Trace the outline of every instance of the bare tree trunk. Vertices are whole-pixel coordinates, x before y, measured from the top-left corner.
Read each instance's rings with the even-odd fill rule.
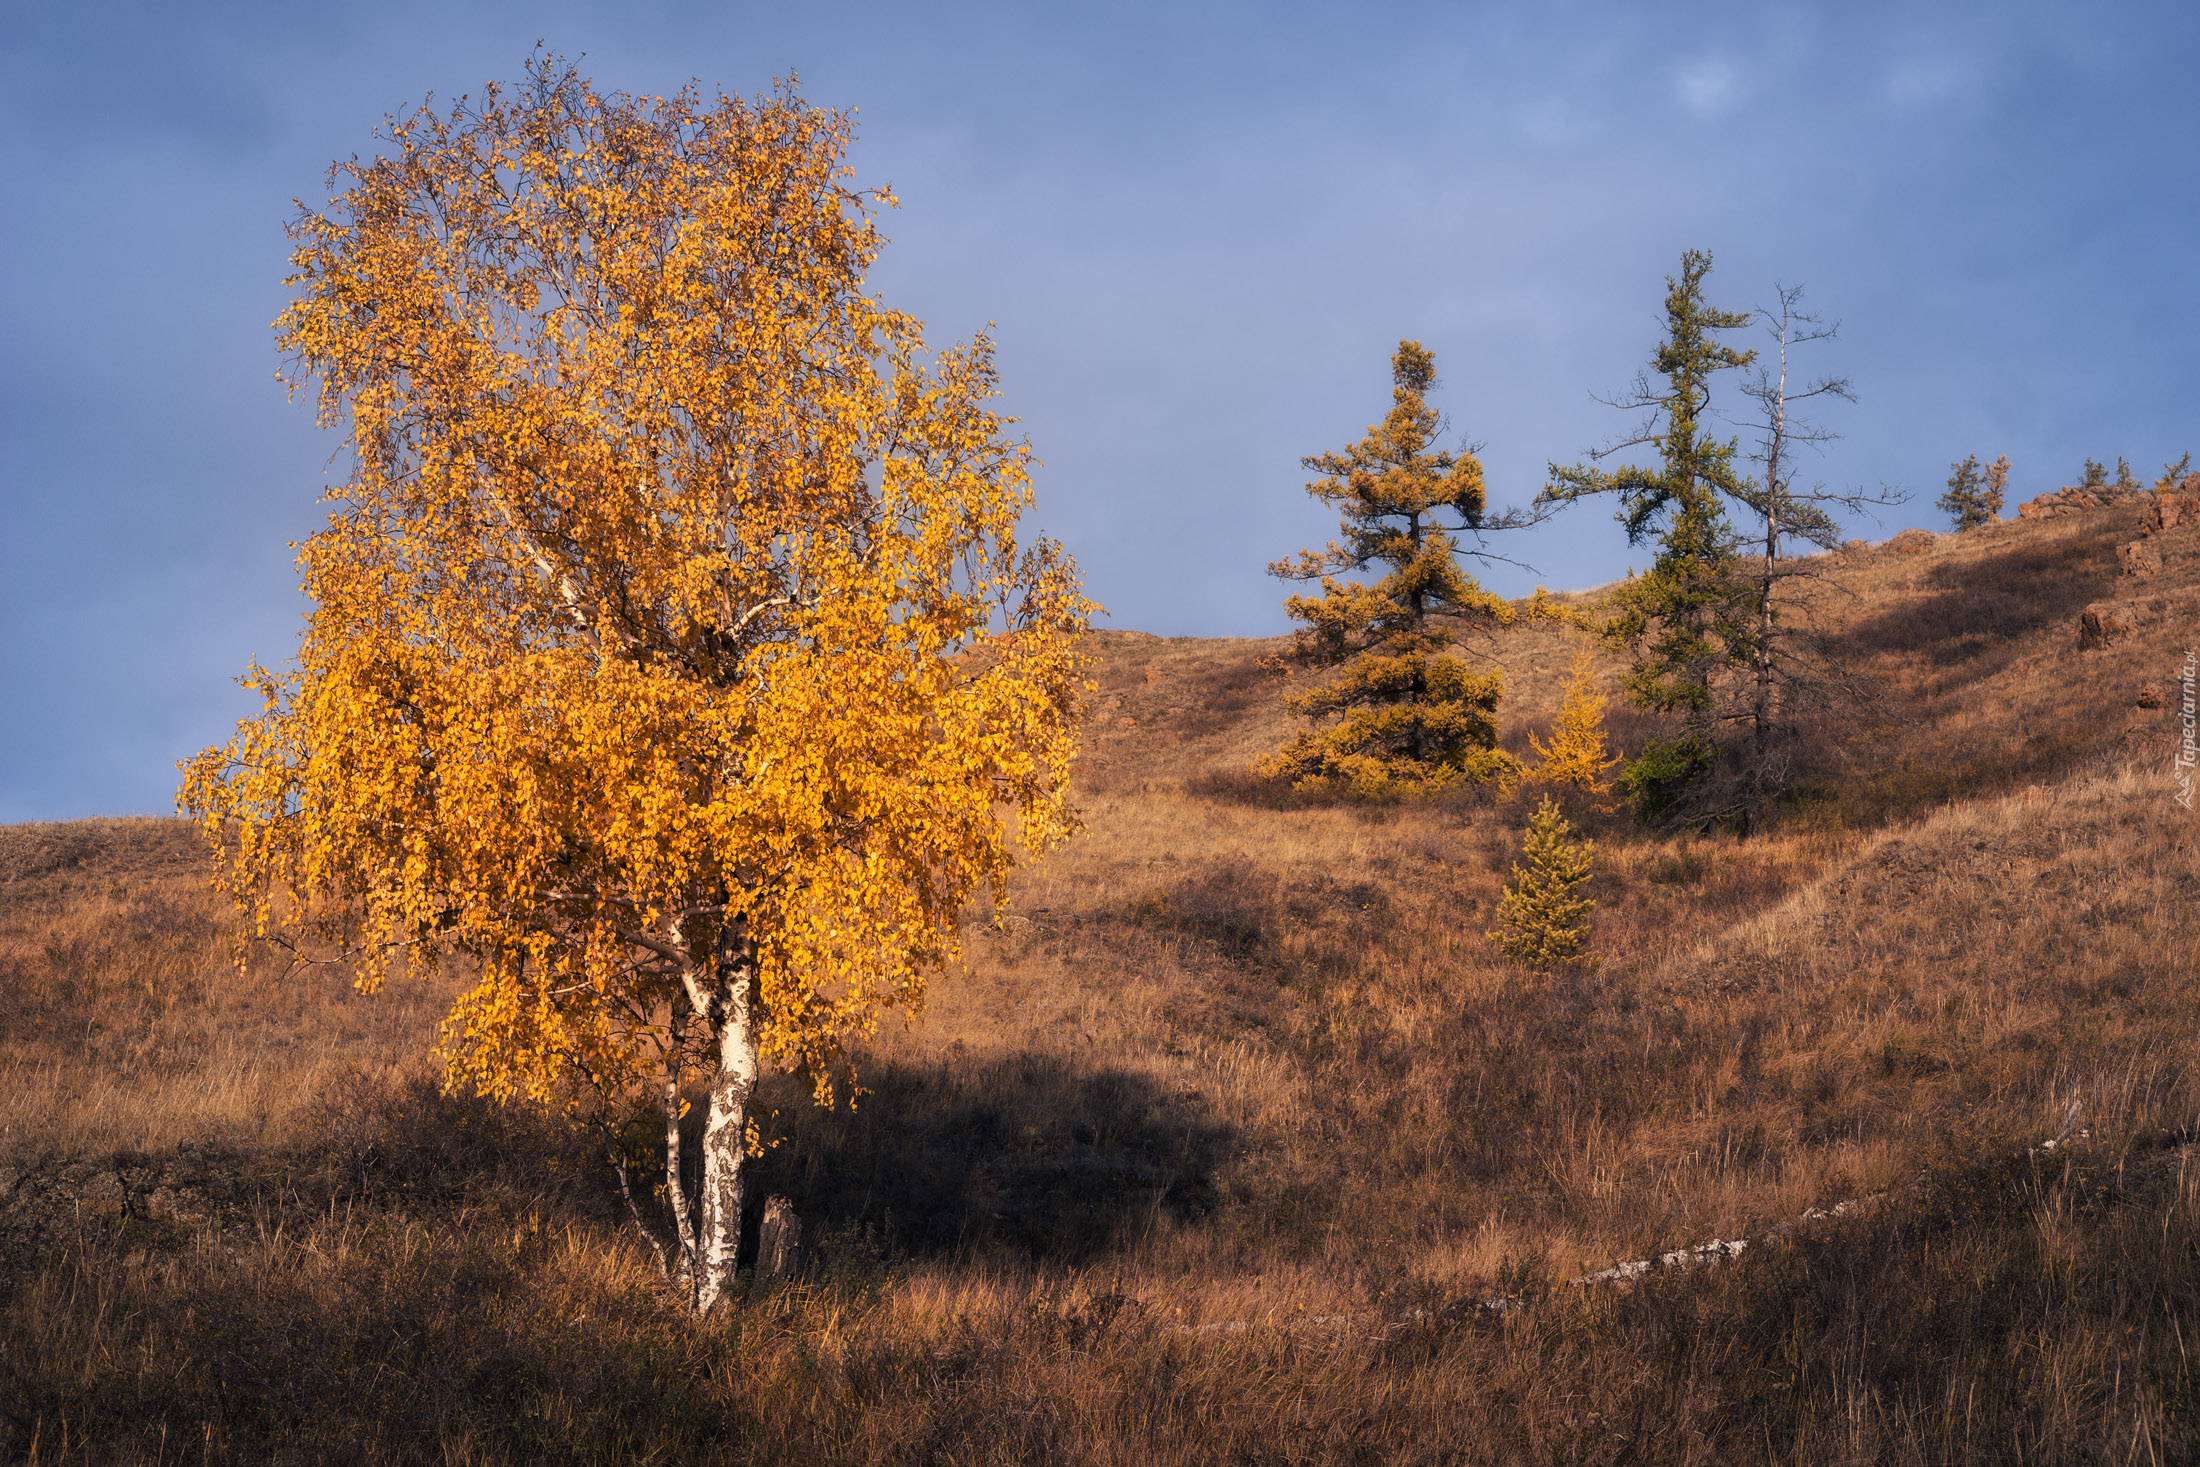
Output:
[[[684,1041],[688,1016],[675,998],[668,1023],[668,1043],[662,1100],[665,1125],[666,1192],[674,1220],[677,1266],[673,1276],[692,1296],[696,1281],[697,1237],[686,1192],[680,1124],[682,1107],[680,1085],[684,1063]]]
[[[1756,652],[1756,683],[1753,716],[1753,743],[1758,760],[1763,760],[1769,738],[1775,653],[1772,599],[1780,547],[1780,505],[1787,448],[1785,415],[1789,326],[1784,310],[1779,335],[1779,374],[1775,393],[1766,399],[1772,410],[1765,479],[1765,548],[1759,586],[1759,642]]]
[[[703,1173],[696,1224],[695,1309],[706,1314],[730,1288],[735,1278],[742,1212],[749,1106],[760,1073],[753,950],[742,940],[721,966],[710,1017],[717,1045],[717,1069],[711,1084],[702,1145]]]

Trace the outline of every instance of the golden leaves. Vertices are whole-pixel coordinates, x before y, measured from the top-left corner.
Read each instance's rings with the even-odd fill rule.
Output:
[[[250,675],[268,701],[227,746],[189,762],[180,801],[228,841],[226,879],[264,929],[283,924],[363,954],[372,975],[464,953],[480,974],[445,1028],[452,1073],[496,1094],[545,1094],[570,1064],[607,1083],[629,1074],[684,965],[716,972],[740,938],[754,949],[768,1055],[821,1070],[888,1005],[918,1000],[926,973],[952,958],[962,902],[1004,881],[1012,858],[1004,810],[1036,850],[1072,828],[1065,790],[1088,604],[1060,547],[1017,545],[1030,455],[986,405],[996,386],[990,342],[929,353],[917,323],[862,293],[884,195],[843,187],[849,121],[781,90],[759,101],[599,97],[576,74],[540,71],[522,89],[390,124],[394,156],[337,168],[343,192],[294,226],[294,300],[276,327],[327,423],[346,431],[354,469],[300,560],[312,608],[294,672]],[[947,658],[975,648],[983,671],[966,677]]]
[[[1462,633],[1509,625],[1516,611],[1461,568],[1458,534],[1480,528],[1487,499],[1482,468],[1474,454],[1433,450],[1443,420],[1424,396],[1435,381],[1434,357],[1417,342],[1405,341],[1393,357],[1393,409],[1345,452],[1309,456],[1303,464],[1322,475],[1307,492],[1340,508],[1342,540],[1270,565],[1270,573],[1286,579],[1320,580],[1321,596],[1289,596],[1284,609],[1301,626],[1286,660],[1341,671],[1319,686],[1286,695],[1286,708],[1300,718],[1338,721],[1307,732],[1253,766],[1257,775],[1301,784],[1337,783],[1364,797],[1502,777],[1517,763],[1497,749],[1495,711],[1503,689],[1496,673],[1473,674],[1451,651]],[[1373,585],[1336,576],[1378,567],[1387,572]]]

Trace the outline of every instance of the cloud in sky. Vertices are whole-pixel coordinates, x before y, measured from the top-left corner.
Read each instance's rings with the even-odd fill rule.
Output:
[[[1678,73],[1676,91],[1686,109],[1700,119],[1718,118],[1730,112],[1745,100],[1747,89],[1744,75],[1734,63],[1723,58],[1711,57],[1686,63]]]
[[[1411,335],[1438,353],[1441,404],[1484,452],[1500,500],[1532,496],[1549,460],[1569,461],[1625,426],[1590,396],[1624,387],[1654,342],[1663,277],[1687,246],[1715,251],[1714,301],[1749,307],[1794,280],[1845,330],[1818,368],[1854,377],[1862,402],[1828,416],[1845,437],[1817,467],[1829,482],[1908,484],[1917,500],[1870,535],[1924,522],[1951,457],[2009,452],[2025,494],[2063,482],[2085,457],[2167,460],[2193,444],[2200,375],[2191,251],[2200,175],[2186,58],[2200,53],[2200,14],[2189,7],[1562,4],[1532,7],[682,5],[58,6],[19,11],[0,41],[0,160],[11,208],[0,246],[0,406],[7,533],[0,540],[0,667],[12,710],[0,731],[0,820],[166,808],[176,759],[217,738],[248,705],[232,680],[250,656],[278,663],[295,643],[298,606],[286,542],[312,533],[330,445],[272,379],[289,200],[315,196],[330,159],[368,150],[385,112],[515,74],[539,37],[610,86],[665,92],[691,77],[745,93],[795,71],[812,101],[859,109],[858,180],[892,183],[903,200],[873,284],[949,341],[995,322],[1008,401],[1045,460],[1038,519],[1070,543],[1117,624],[1167,633],[1269,634],[1285,626],[1265,564],[1333,530],[1301,491],[1300,455],[1341,446],[1384,410],[1388,351]],[[1637,560],[1608,519],[1584,509],[1507,550],[1538,572],[1492,571],[1502,590],[1598,584]]]

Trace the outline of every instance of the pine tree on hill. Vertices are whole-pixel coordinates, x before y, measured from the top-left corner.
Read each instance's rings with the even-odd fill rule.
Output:
[[[1999,471],[2002,484],[2009,478],[2009,459],[1996,460],[1990,471],[1980,471],[1977,453],[1965,453],[1958,461],[1948,465],[1947,492],[1935,503],[1960,532],[1991,525],[2002,509],[2002,490],[1998,487],[1987,489],[1987,475]]]
[[[1999,519],[2005,506],[2008,480],[2012,465],[2008,455],[1999,455],[1984,471],[1979,502],[1991,521]]]
[[[1475,670],[1453,651],[1461,638],[1512,623],[1515,610],[1462,569],[1460,537],[1530,523],[1534,517],[1488,515],[1482,466],[1473,453],[1435,449],[1445,423],[1426,397],[1437,381],[1433,356],[1417,342],[1402,341],[1393,357],[1393,406],[1386,419],[1342,452],[1308,456],[1302,464],[1322,477],[1307,485],[1309,495],[1341,509],[1341,539],[1268,568],[1281,579],[1319,581],[1322,594],[1289,596],[1285,611],[1302,626],[1284,660],[1301,669],[1336,672],[1324,683],[1286,695],[1292,714],[1319,724],[1255,765],[1256,773],[1306,786],[1333,782],[1364,796],[1490,779],[1516,769],[1516,761],[1496,748],[1501,673]],[[1374,583],[1339,578],[1382,568]]]

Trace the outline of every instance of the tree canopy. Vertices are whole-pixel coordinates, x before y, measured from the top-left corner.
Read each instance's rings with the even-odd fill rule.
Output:
[[[1648,572],[1621,583],[1604,634],[1635,653],[1625,689],[1636,705],[1677,719],[1677,733],[1646,746],[1622,773],[1621,784],[1647,812],[1662,809],[1678,790],[1716,762],[1719,683],[1751,664],[1759,633],[1757,597],[1737,565],[1735,539],[1723,502],[1749,502],[1752,485],[1736,466],[1737,440],[1719,440],[1708,431],[1712,379],[1717,372],[1748,366],[1756,354],[1724,345],[1717,334],[1749,325],[1751,314],[1716,309],[1703,296],[1712,260],[1706,252],[1685,251],[1678,276],[1669,277],[1665,306],[1667,329],[1650,362],[1659,384],[1644,375],[1617,405],[1647,412],[1641,428],[1594,458],[1645,445],[1658,451],[1656,466],[1552,465],[1542,500],[1559,503],[1609,494],[1619,498],[1617,515],[1633,544],[1656,538],[1657,554]]]
[[[1321,596],[1289,596],[1284,609],[1302,626],[1286,659],[1301,668],[1338,671],[1327,681],[1288,695],[1287,706],[1300,718],[1338,721],[1308,731],[1257,766],[1261,773],[1302,783],[1335,781],[1364,794],[1496,776],[1515,763],[1495,747],[1502,680],[1496,669],[1476,672],[1452,650],[1463,635],[1512,622],[1515,610],[1463,569],[1461,536],[1510,527],[1517,519],[1488,515],[1482,466],[1474,454],[1435,448],[1444,421],[1426,399],[1436,382],[1434,356],[1415,341],[1402,341],[1392,359],[1393,399],[1389,415],[1343,451],[1307,456],[1302,465],[1321,476],[1306,486],[1309,495],[1341,510],[1341,539],[1269,567],[1278,578],[1319,581]],[[1386,572],[1373,583],[1339,578],[1380,566]]]
[[[987,406],[996,379],[989,341],[928,354],[919,323],[864,293],[887,194],[846,185],[850,122],[783,87],[760,99],[602,95],[569,66],[538,60],[521,84],[391,120],[386,155],[333,168],[329,205],[300,212],[279,342],[347,449],[349,472],[299,559],[311,608],[294,666],[248,672],[263,712],[186,766],[181,801],[225,847],[225,881],[265,935],[359,962],[363,988],[407,966],[463,959],[475,979],[444,1027],[450,1076],[495,1096],[663,1096],[680,1275],[707,1309],[732,1278],[750,1100],[761,1059],[805,1071],[828,1094],[842,1050],[953,955],[964,901],[1001,890],[1016,844],[1036,852],[1064,835],[1088,604],[1060,546],[1014,535],[1030,496],[1028,451]],[[702,1187],[692,1213],[679,1174],[678,1089],[692,1073],[710,1084]]]

